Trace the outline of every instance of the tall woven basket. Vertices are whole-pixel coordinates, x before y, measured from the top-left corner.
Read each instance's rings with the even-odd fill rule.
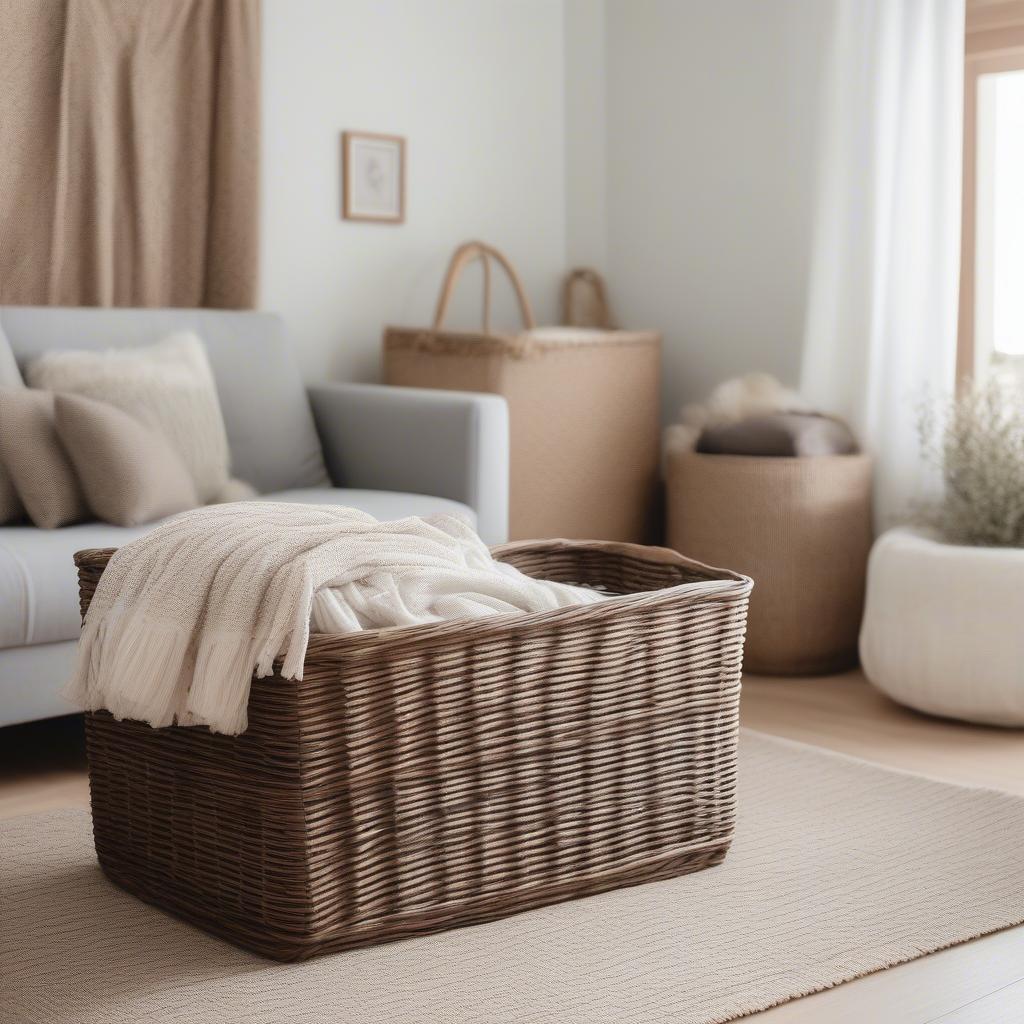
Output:
[[[757,581],[749,611],[744,661],[747,672],[781,675],[814,675],[845,670],[857,664],[857,647],[864,601],[867,564],[872,542],[872,462],[867,455],[855,454],[793,458],[708,454],[683,451],[670,453],[667,463],[667,540],[673,547],[712,562],[725,561]]]
[[[85,716],[96,851],[105,874],[133,894],[249,950],[283,961],[495,919],[537,906],[702,869],[723,859],[733,832],[740,661],[750,580],[701,565],[667,550],[612,543],[543,542],[504,546],[495,554],[533,576],[600,587],[618,596],[604,602],[541,613],[311,638],[301,683],[277,676],[253,681],[246,733],[232,738],[200,727],[153,728],[98,712]],[[83,615],[112,551],[97,550],[77,554]]]

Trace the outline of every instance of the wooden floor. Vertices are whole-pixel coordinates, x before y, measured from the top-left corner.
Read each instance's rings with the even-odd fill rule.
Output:
[[[88,806],[88,790],[83,728],[81,715],[0,729],[0,819],[72,806]]]
[[[890,766],[960,783],[985,786],[1024,795],[1024,731],[977,726],[922,715],[897,705],[870,686],[859,671],[836,676],[815,678],[788,678],[746,677],[741,705],[742,724],[751,728],[824,747]]]
[[[871,689],[858,672],[823,678],[791,679],[747,678],[741,707],[744,726],[829,748],[895,767],[953,781],[1024,793],[1024,732],[976,727],[929,718],[902,709]],[[989,936],[755,1015],[761,1024],[1024,1024],[1024,926]],[[86,806],[88,800],[81,720],[70,718],[0,730],[0,818],[66,806]]]

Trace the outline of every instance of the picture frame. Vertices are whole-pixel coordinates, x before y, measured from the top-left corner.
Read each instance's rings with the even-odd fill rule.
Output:
[[[406,140],[403,136],[359,131],[344,131],[342,135],[342,217],[347,220],[384,223],[402,223],[405,219],[405,170]]]

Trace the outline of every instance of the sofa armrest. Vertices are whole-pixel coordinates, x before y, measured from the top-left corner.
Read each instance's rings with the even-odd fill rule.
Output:
[[[475,509],[478,533],[489,545],[506,541],[508,533],[509,481],[509,427],[507,403],[499,396],[462,392],[362,384],[338,383],[310,386],[309,396],[328,471],[335,485],[425,494],[457,500]]]

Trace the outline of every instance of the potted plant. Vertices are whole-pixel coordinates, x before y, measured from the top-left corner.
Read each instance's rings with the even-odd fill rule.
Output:
[[[1024,393],[1015,381],[993,376],[947,402],[926,408],[921,420],[922,455],[941,472],[942,495],[917,510],[917,525],[886,532],[875,543],[869,563],[865,616],[860,639],[861,662],[870,681],[895,700],[930,713],[991,724],[1024,726],[1024,403]]]

